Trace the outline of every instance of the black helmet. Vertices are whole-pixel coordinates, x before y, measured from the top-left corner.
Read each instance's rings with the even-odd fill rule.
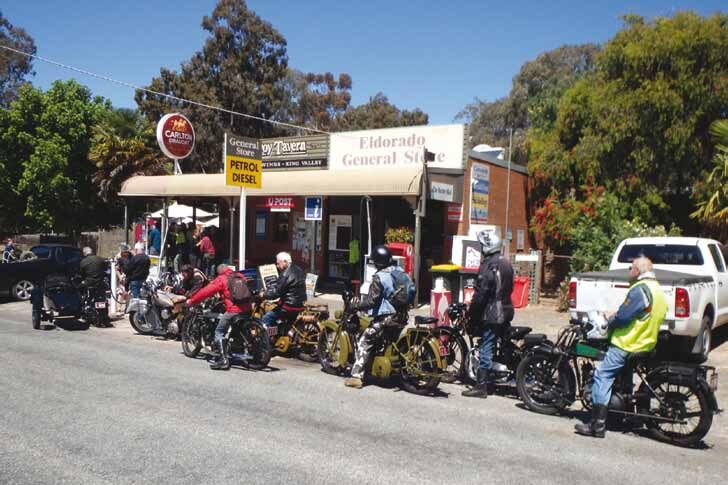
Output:
[[[371,259],[377,269],[381,269],[390,266],[392,261],[391,251],[384,245],[378,245],[373,248],[372,252]]]

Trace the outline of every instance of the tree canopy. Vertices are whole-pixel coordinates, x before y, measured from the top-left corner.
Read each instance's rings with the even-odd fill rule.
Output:
[[[0,49],[0,107],[6,107],[16,98],[18,89],[26,76],[33,74],[31,58],[5,49]],[[12,25],[0,10],[0,45],[5,46],[31,54],[36,54],[36,47],[32,37],[19,27]]]
[[[411,111],[400,109],[389,102],[387,97],[381,92],[370,98],[368,102],[348,110],[337,117],[334,123],[334,128],[338,131],[347,131],[421,125],[426,125],[428,121],[428,115],[418,108]]]
[[[563,210],[568,200],[583,201],[599,187],[616,196],[625,207],[624,217],[651,225],[675,223],[684,230],[695,232],[688,215],[695,209],[694,188],[709,168],[713,146],[710,141],[709,128],[712,121],[725,116],[728,103],[728,17],[722,13],[705,18],[686,11],[671,17],[648,21],[638,16],[625,16],[625,27],[610,40],[596,57],[596,69],[578,80],[560,99],[553,124],[530,130],[528,135],[529,171],[533,178],[532,202],[536,209],[535,230],[548,235],[556,245],[568,227],[559,224],[558,208]]]

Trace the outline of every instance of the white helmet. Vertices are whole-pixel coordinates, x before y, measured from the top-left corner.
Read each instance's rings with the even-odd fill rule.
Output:
[[[477,234],[477,238],[481,246],[481,250],[484,255],[489,255],[497,253],[501,251],[503,244],[501,238],[497,234],[492,231],[488,230],[482,230]]]

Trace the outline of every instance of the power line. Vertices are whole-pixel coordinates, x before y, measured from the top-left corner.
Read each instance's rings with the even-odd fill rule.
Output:
[[[248,114],[233,111],[228,109],[199,102],[156,91],[135,85],[127,82],[114,79],[110,77],[94,73],[90,71],[65,64],[57,61],[32,54],[6,46],[0,45],[0,48],[66,69],[99,79],[137,90],[185,103],[230,114],[290,128],[309,131],[329,135],[333,133],[317,129],[264,118]]]

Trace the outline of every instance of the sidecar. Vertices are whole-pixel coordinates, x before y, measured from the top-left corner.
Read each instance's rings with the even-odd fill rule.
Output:
[[[82,299],[79,290],[70,278],[64,274],[51,274],[45,278],[41,287],[35,287],[31,295],[32,311],[32,323],[34,329],[39,329],[43,321],[53,325],[56,319],[79,320],[82,314]]]

